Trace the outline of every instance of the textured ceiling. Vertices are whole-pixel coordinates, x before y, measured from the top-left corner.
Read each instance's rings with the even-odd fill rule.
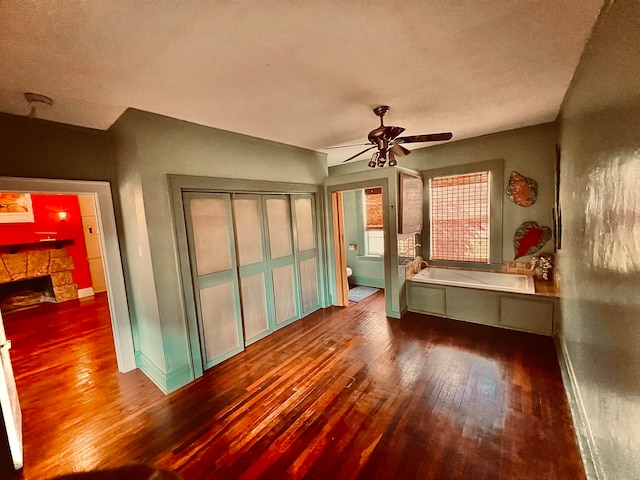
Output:
[[[133,1],[32,1],[0,2],[0,111],[26,116],[30,110],[23,92],[37,92],[54,98],[53,107],[37,109],[38,118],[107,130],[128,106],[213,127],[321,151],[323,147],[366,142],[367,133],[379,124],[371,108],[382,103],[392,107],[384,123],[405,126],[407,135],[451,130],[456,140],[554,120],[604,0],[422,0],[397,2],[366,0],[295,1],[291,0]],[[329,150],[329,164],[336,164],[359,149]]]

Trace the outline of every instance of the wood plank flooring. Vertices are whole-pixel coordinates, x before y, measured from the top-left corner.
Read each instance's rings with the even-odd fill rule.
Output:
[[[186,480],[207,479],[299,478],[320,479],[584,479],[583,472],[552,339],[410,313],[400,320],[385,317],[382,292],[344,309],[333,307],[315,313],[248,347],[246,351],[207,371],[202,378],[165,397],[141,372],[117,373],[105,295],[8,314],[5,318],[24,417],[25,467],[17,477],[24,480],[48,478],[70,472],[142,463],[174,470]]]

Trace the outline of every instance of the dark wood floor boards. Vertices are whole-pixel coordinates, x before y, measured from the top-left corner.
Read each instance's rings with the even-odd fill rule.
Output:
[[[385,318],[382,292],[345,309],[335,307],[319,311],[247,347],[246,351],[207,371],[203,377],[166,397],[139,371],[118,375],[105,296],[8,314],[5,328],[14,345],[12,353],[25,424],[25,467],[20,479],[40,479],[76,470],[117,466],[133,462],[148,463],[177,471],[186,480],[243,478],[370,479],[584,479],[552,339],[414,314],[399,320]]]

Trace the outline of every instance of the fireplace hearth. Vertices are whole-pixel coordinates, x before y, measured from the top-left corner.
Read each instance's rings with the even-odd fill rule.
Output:
[[[54,248],[22,251],[14,253],[6,253],[0,254],[0,308],[4,311],[35,305],[45,302],[60,302],[78,298],[78,289],[73,280],[72,270],[74,269],[73,259],[69,254],[66,248]]]
[[[55,303],[56,299],[53,288],[50,276],[44,276],[30,279],[0,284],[0,310],[6,312],[44,303]]]

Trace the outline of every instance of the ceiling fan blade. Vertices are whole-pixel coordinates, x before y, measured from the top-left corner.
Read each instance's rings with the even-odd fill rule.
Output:
[[[385,135],[388,140],[392,140],[394,139],[403,132],[404,132],[405,128],[396,126],[386,126],[385,129]]]
[[[347,159],[343,161],[343,163],[347,162],[355,158],[368,151],[377,147],[378,146],[374,145],[358,153]]]
[[[412,143],[423,142],[442,141],[449,140],[453,137],[451,132],[445,132],[443,133],[439,133],[418,135],[402,137],[395,139],[395,142],[400,143]]]
[[[365,143],[362,143],[345,145],[333,146],[328,147],[324,147],[322,148],[323,150],[336,149],[349,147],[360,146],[369,145],[373,145],[369,142]]]
[[[390,149],[394,154],[394,155],[399,157],[407,155],[411,153],[411,150],[408,149],[397,143],[393,142],[391,147]]]

